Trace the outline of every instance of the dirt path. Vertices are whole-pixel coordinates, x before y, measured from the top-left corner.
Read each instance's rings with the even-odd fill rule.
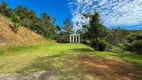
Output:
[[[115,59],[110,59],[102,57],[93,57],[85,56],[81,56],[77,58],[78,60],[78,65],[79,63],[81,67],[82,65],[84,69],[85,72],[86,70],[86,73],[91,73],[96,74],[96,79],[99,80],[142,80],[142,71],[140,71],[132,66],[132,65],[123,61]]]

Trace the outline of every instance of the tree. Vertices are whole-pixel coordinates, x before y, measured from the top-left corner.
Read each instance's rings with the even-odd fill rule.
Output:
[[[18,5],[14,10],[15,13],[19,16],[20,16],[21,21],[22,20],[26,18],[28,18],[29,14],[28,15],[29,11],[28,8],[25,7],[21,5]]]
[[[127,30],[119,28],[116,29],[108,30],[106,38],[109,44],[111,44],[115,46],[116,46],[120,43],[121,44],[126,44],[127,42],[127,37],[129,33]]]
[[[43,33],[44,36],[47,37],[53,38],[55,34],[55,30],[54,23],[51,19],[50,16],[49,17],[46,13],[42,13],[40,19],[39,23],[40,21],[39,26],[41,26],[42,27]]]
[[[72,25],[69,19],[67,19],[62,23],[64,24],[63,27],[56,26],[56,30],[58,34],[57,39],[57,42],[60,43],[69,43],[69,37],[72,32]],[[60,33],[58,33],[58,32],[59,32]]]
[[[31,20],[27,18],[25,18],[21,24],[21,25],[30,29],[32,29],[33,24],[32,20]]]
[[[95,46],[96,50],[98,50],[98,46],[99,42],[98,40],[99,38],[103,38],[104,37],[107,30],[107,28],[103,25],[100,23],[100,16],[98,12],[94,12],[94,14],[85,14],[83,15],[87,18],[91,18],[90,19],[89,25],[84,25],[83,28],[85,29],[83,29],[88,39],[93,43],[94,43],[94,40],[96,45],[92,45]]]
[[[29,10],[29,9],[21,5],[18,5],[14,10],[15,13],[19,16],[20,16],[20,23],[21,25],[26,27],[34,31],[36,30],[36,33],[43,35],[43,32],[41,31],[43,31],[39,24],[40,23],[39,20],[36,15],[34,11],[33,10]]]
[[[58,25],[55,26],[56,32],[58,35],[61,31],[61,27]]]
[[[67,19],[62,23],[64,24],[62,28],[62,32],[59,34],[62,34],[62,37],[67,40],[68,39],[69,39],[69,36],[72,31],[72,25],[69,19]],[[67,42],[69,41],[65,41]]]
[[[64,21],[64,25],[63,30],[66,34],[70,34],[72,30],[72,25],[69,19],[67,19]]]
[[[8,4],[6,2],[2,1],[0,5],[0,12],[3,13],[7,10]]]
[[[0,4],[0,13],[5,16],[10,17],[11,17],[12,13],[12,9],[10,8],[8,8],[8,4],[6,2],[2,1]]]

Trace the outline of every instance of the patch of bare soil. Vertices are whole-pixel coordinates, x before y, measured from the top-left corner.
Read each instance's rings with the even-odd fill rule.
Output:
[[[98,80],[142,80],[142,71],[139,70],[135,68],[130,64],[120,60],[114,59],[110,59],[102,57],[97,57],[83,56],[79,56],[81,57],[77,57],[78,64],[81,66],[83,66],[84,71],[87,73],[91,73],[96,74],[96,77],[94,77]]]
[[[41,72],[32,73],[24,74],[17,74],[19,73],[12,74],[14,73],[10,74],[6,74],[0,75],[0,80],[56,80],[57,72],[56,71],[52,71],[46,72],[48,71],[43,71]]]
[[[13,25],[11,21],[3,16],[0,15],[0,47],[3,46],[1,47],[5,46],[3,47],[7,46],[11,46],[26,45],[37,44],[43,42],[39,39],[43,36],[41,36],[31,31],[27,28],[21,26],[17,33],[14,32],[12,28],[13,28],[12,25]]]

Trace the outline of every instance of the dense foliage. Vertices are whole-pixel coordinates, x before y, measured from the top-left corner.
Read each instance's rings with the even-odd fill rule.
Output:
[[[133,52],[137,53],[142,54],[142,31],[137,31],[139,32],[130,33],[128,37],[128,40],[129,44],[127,46],[127,50]]]
[[[135,52],[141,54],[142,54],[142,40],[140,40],[136,41],[138,40],[134,41],[127,47],[128,51]]]
[[[131,43],[136,40],[139,41],[137,40],[142,40],[142,31],[137,31],[139,32],[134,32],[129,34],[128,37],[128,42]]]
[[[89,45],[95,49],[93,50],[102,51],[106,51],[117,52],[121,53],[122,52],[129,51],[135,53],[142,53],[142,31],[134,30],[128,30],[122,29],[119,27],[115,29],[108,29],[104,26],[101,24],[100,20],[100,16],[98,12],[93,13],[95,14],[84,14],[84,18],[85,17],[90,19],[89,24],[81,26],[84,28],[80,31],[77,31],[78,34],[79,32],[82,36],[81,37],[82,42],[88,45]]]

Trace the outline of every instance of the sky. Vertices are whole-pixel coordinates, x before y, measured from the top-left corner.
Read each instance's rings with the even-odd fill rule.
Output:
[[[98,12],[100,13],[100,22],[108,28],[116,28],[120,27],[126,29],[132,30],[141,29],[142,31],[142,0],[5,0],[9,5],[9,7],[14,8],[18,5],[22,4],[22,5],[27,7],[30,9],[35,11],[38,17],[43,12],[45,12],[51,16],[56,18],[56,24],[60,25],[61,26],[63,25],[63,21],[67,18],[69,18],[72,22],[74,26],[74,30],[82,29],[81,28],[82,24],[87,24],[89,21],[89,19],[87,19],[83,18],[82,14],[86,13],[90,12],[89,13],[93,14],[94,10],[94,9]],[[78,25],[75,23],[79,23]]]
[[[69,3],[71,8],[72,8],[71,11],[73,15],[73,19],[72,19],[74,23],[78,22],[79,20],[80,26],[77,26],[75,23],[74,25],[76,29],[80,29],[81,28],[81,24],[84,23],[88,23],[88,19],[86,20],[82,20],[82,14],[85,13],[89,13],[87,12],[93,13],[95,8],[96,10],[96,11],[100,13],[101,18],[99,19],[101,19],[101,23],[107,27],[110,28],[116,28],[120,27],[126,29],[132,30],[132,29],[136,30],[134,29],[142,29],[142,0],[68,0],[71,2]],[[75,9],[74,7],[75,5]]]

